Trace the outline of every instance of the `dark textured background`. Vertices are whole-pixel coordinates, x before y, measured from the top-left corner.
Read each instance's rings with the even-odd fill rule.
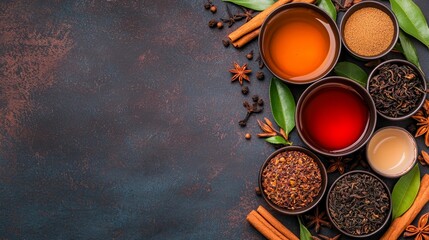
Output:
[[[246,59],[245,54],[251,50],[259,52],[255,41],[241,50],[223,47],[221,39],[242,23],[221,30],[208,28],[207,23],[212,18],[226,17],[225,3],[217,0],[218,12],[214,15],[203,8],[204,0],[182,1],[1,1],[0,6],[0,239],[263,239],[245,220],[247,213],[261,204],[268,207],[254,192],[259,167],[274,148],[255,136],[260,131],[253,115],[246,128],[240,128],[237,122],[246,115],[241,102],[258,93],[268,104],[268,88],[271,75],[265,68],[266,80],[259,81],[251,74],[250,96],[242,96],[238,82],[230,83],[230,70],[233,62],[246,63],[256,72],[258,63]],[[424,72],[429,75],[429,50],[416,42]],[[298,235],[298,224],[295,217],[275,215]],[[426,0],[415,0],[428,18],[429,4]],[[384,121],[378,126],[394,124],[407,127],[413,120],[396,123]],[[295,145],[302,145],[295,130],[290,136]],[[297,99],[304,87],[290,86]],[[256,118],[271,117],[270,107]],[[249,142],[243,138],[247,131],[254,136]],[[339,175],[332,174],[331,181]],[[426,166],[421,172],[429,172]],[[395,181],[387,181],[391,187]],[[239,10],[231,6],[233,12]]]

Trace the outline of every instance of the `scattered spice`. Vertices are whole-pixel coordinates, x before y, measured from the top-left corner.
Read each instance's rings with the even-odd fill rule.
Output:
[[[341,234],[339,234],[331,238],[332,237],[325,236],[321,234],[319,234],[318,237],[312,236],[312,239],[315,240],[338,240],[341,236]]]
[[[229,23],[228,24],[229,29],[234,23],[243,19],[245,17],[237,15],[233,15],[230,10],[228,5],[227,4],[226,8],[228,16],[228,18],[221,18],[221,21],[225,23]]]
[[[265,65],[262,59],[261,55],[259,55],[256,59],[255,61],[259,62],[258,63],[258,65],[259,69],[263,69]]]
[[[261,196],[262,193],[260,188],[259,187],[255,187],[255,191],[256,195]]]
[[[414,119],[418,121],[417,126],[420,126],[415,134],[416,138],[420,136],[425,135],[425,145],[429,147],[429,130],[428,132],[429,126],[429,100],[426,99],[424,103],[422,108],[417,111],[412,117]]]
[[[240,16],[244,18],[245,18],[245,22],[247,23],[249,21],[253,18],[253,15],[254,11],[253,10],[242,7],[242,11],[244,12],[238,14],[238,16]]]
[[[217,24],[217,21],[215,19],[211,19],[208,24],[208,25],[210,28],[214,28]]]
[[[214,5],[213,4],[210,8],[210,10],[212,13],[216,13],[217,11],[217,7]]]
[[[338,157],[334,157],[328,160],[330,164],[327,170],[327,173],[333,173],[337,171],[342,175],[345,172],[347,163],[351,162],[353,159],[349,157],[340,156]]]
[[[421,151],[421,155],[418,156],[418,159],[421,164],[421,165],[426,166],[424,165],[429,165],[429,155],[426,151],[422,150]]]
[[[250,133],[246,133],[245,135],[245,139],[250,140],[251,138],[251,134]]]
[[[327,216],[325,211],[319,211],[319,206],[317,206],[313,213],[313,215],[304,215],[304,218],[308,220],[307,227],[309,228],[313,226],[314,226],[316,234],[317,233],[319,233],[321,226],[325,226],[326,227],[331,228],[331,224]]]
[[[209,10],[212,5],[213,5],[211,1],[209,0],[204,4],[204,8],[207,10]]]
[[[247,95],[249,93],[249,89],[248,86],[243,86],[241,90],[241,91],[243,95]]]
[[[257,102],[259,100],[259,96],[257,95],[253,95],[252,97],[252,101],[255,102]]]
[[[337,12],[341,11],[345,11],[353,5],[358,3],[362,1],[363,0],[333,0],[333,2]]]
[[[264,80],[265,76],[263,72],[262,71],[258,71],[256,75],[256,78],[259,80]]]
[[[380,66],[378,71],[368,82],[369,88],[368,86],[369,92],[374,101],[376,107],[379,112],[387,116],[394,118],[404,116],[415,110],[424,96],[425,93],[422,81],[414,69],[407,65],[401,65],[393,63],[387,63],[381,66]]]
[[[257,119],[258,124],[263,132],[258,134],[258,137],[270,137],[278,135],[279,136],[283,137],[287,143],[291,144],[288,140],[288,136],[285,131],[281,128],[278,130],[275,129],[272,123],[268,118],[264,118],[264,120],[265,122],[258,120]]]
[[[252,60],[253,58],[253,50],[251,50],[247,55],[246,53],[246,57],[248,60]]]
[[[390,201],[387,188],[383,185],[382,181],[367,173],[361,172],[355,172],[344,176],[337,180],[329,193],[327,197],[329,214],[334,224],[340,229],[352,235],[364,235],[369,234],[379,229],[385,222],[389,214],[390,205]]]
[[[263,107],[258,108],[258,107],[257,103],[253,103],[251,106],[249,103],[250,102],[244,101],[243,104],[247,111],[245,119],[239,121],[239,125],[242,127],[244,127],[246,126],[249,119],[252,113],[258,113],[262,112],[263,108]]]
[[[219,22],[217,22],[216,26],[218,29],[222,29],[223,28],[223,24],[220,20]]]
[[[321,189],[322,180],[320,168],[319,167],[313,158],[300,151],[285,151],[279,153],[271,159],[268,162],[262,172],[262,184],[263,192],[267,197],[271,201],[278,206],[291,210],[300,209],[308,206],[319,193]]]
[[[229,47],[230,43],[229,40],[225,39],[224,40],[223,38],[222,43],[224,47]]]
[[[419,220],[417,226],[411,225],[407,226],[406,228],[403,236],[406,237],[410,237],[415,236],[415,240],[429,239],[429,225],[428,223],[429,213],[425,213],[427,214],[422,215]]]
[[[259,106],[263,106],[264,104],[264,102],[262,98],[259,98],[257,102],[257,103]]]
[[[379,65],[382,61],[382,59],[381,58],[377,58],[379,59],[372,60],[368,62],[367,62],[363,65],[370,68],[373,68]]]
[[[253,72],[249,69],[247,69],[247,64],[245,64],[242,66],[241,67],[238,63],[234,62],[234,69],[228,70],[233,74],[234,74],[231,79],[232,82],[236,80],[238,80],[241,86],[243,84],[243,80],[250,82],[249,76],[246,74]]]
[[[374,7],[366,7],[360,9],[353,13],[351,15],[346,21],[344,28],[344,39],[345,43],[350,50],[358,55],[367,57],[379,55],[388,49],[394,38],[394,24],[388,15],[381,10]]]

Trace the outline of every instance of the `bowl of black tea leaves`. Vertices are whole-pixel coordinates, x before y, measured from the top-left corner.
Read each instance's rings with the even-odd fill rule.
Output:
[[[391,59],[380,64],[370,73],[367,85],[367,89],[373,100],[377,110],[378,114],[387,119],[392,120],[402,120],[414,115],[423,104],[426,97],[426,93],[427,85],[423,74],[420,69],[410,62],[402,59]]]
[[[339,231],[348,236],[358,238],[362,238],[372,236],[380,232],[388,224],[392,210],[391,195],[389,189],[383,181],[373,174],[366,171],[356,170],[347,173],[338,178],[332,185],[328,191],[326,204],[328,216],[333,224]]]

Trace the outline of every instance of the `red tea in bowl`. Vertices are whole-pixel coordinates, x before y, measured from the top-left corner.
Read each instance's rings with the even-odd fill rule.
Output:
[[[300,122],[301,124],[301,131],[309,143],[314,146],[325,151],[332,152],[340,151],[352,147],[360,140],[367,129],[369,124],[369,109],[367,104],[360,94],[353,89],[347,86],[338,84],[328,84],[310,93],[303,104]]]

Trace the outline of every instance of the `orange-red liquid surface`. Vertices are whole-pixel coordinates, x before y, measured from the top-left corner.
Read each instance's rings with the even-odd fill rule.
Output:
[[[369,116],[369,111],[363,99],[355,91],[339,86],[329,86],[321,89],[311,95],[305,103],[303,110],[302,121],[302,128],[312,144],[328,151],[334,151],[344,149],[352,145],[358,141],[365,131],[368,124]]]
[[[298,81],[311,78],[316,78],[326,71],[330,66],[332,60],[335,56],[335,38],[329,25],[323,17],[319,14],[310,9],[291,9],[286,11],[281,15],[276,18],[272,19],[270,28],[265,37],[266,41],[264,42],[265,57],[266,60],[271,67],[273,72],[283,78]]]

